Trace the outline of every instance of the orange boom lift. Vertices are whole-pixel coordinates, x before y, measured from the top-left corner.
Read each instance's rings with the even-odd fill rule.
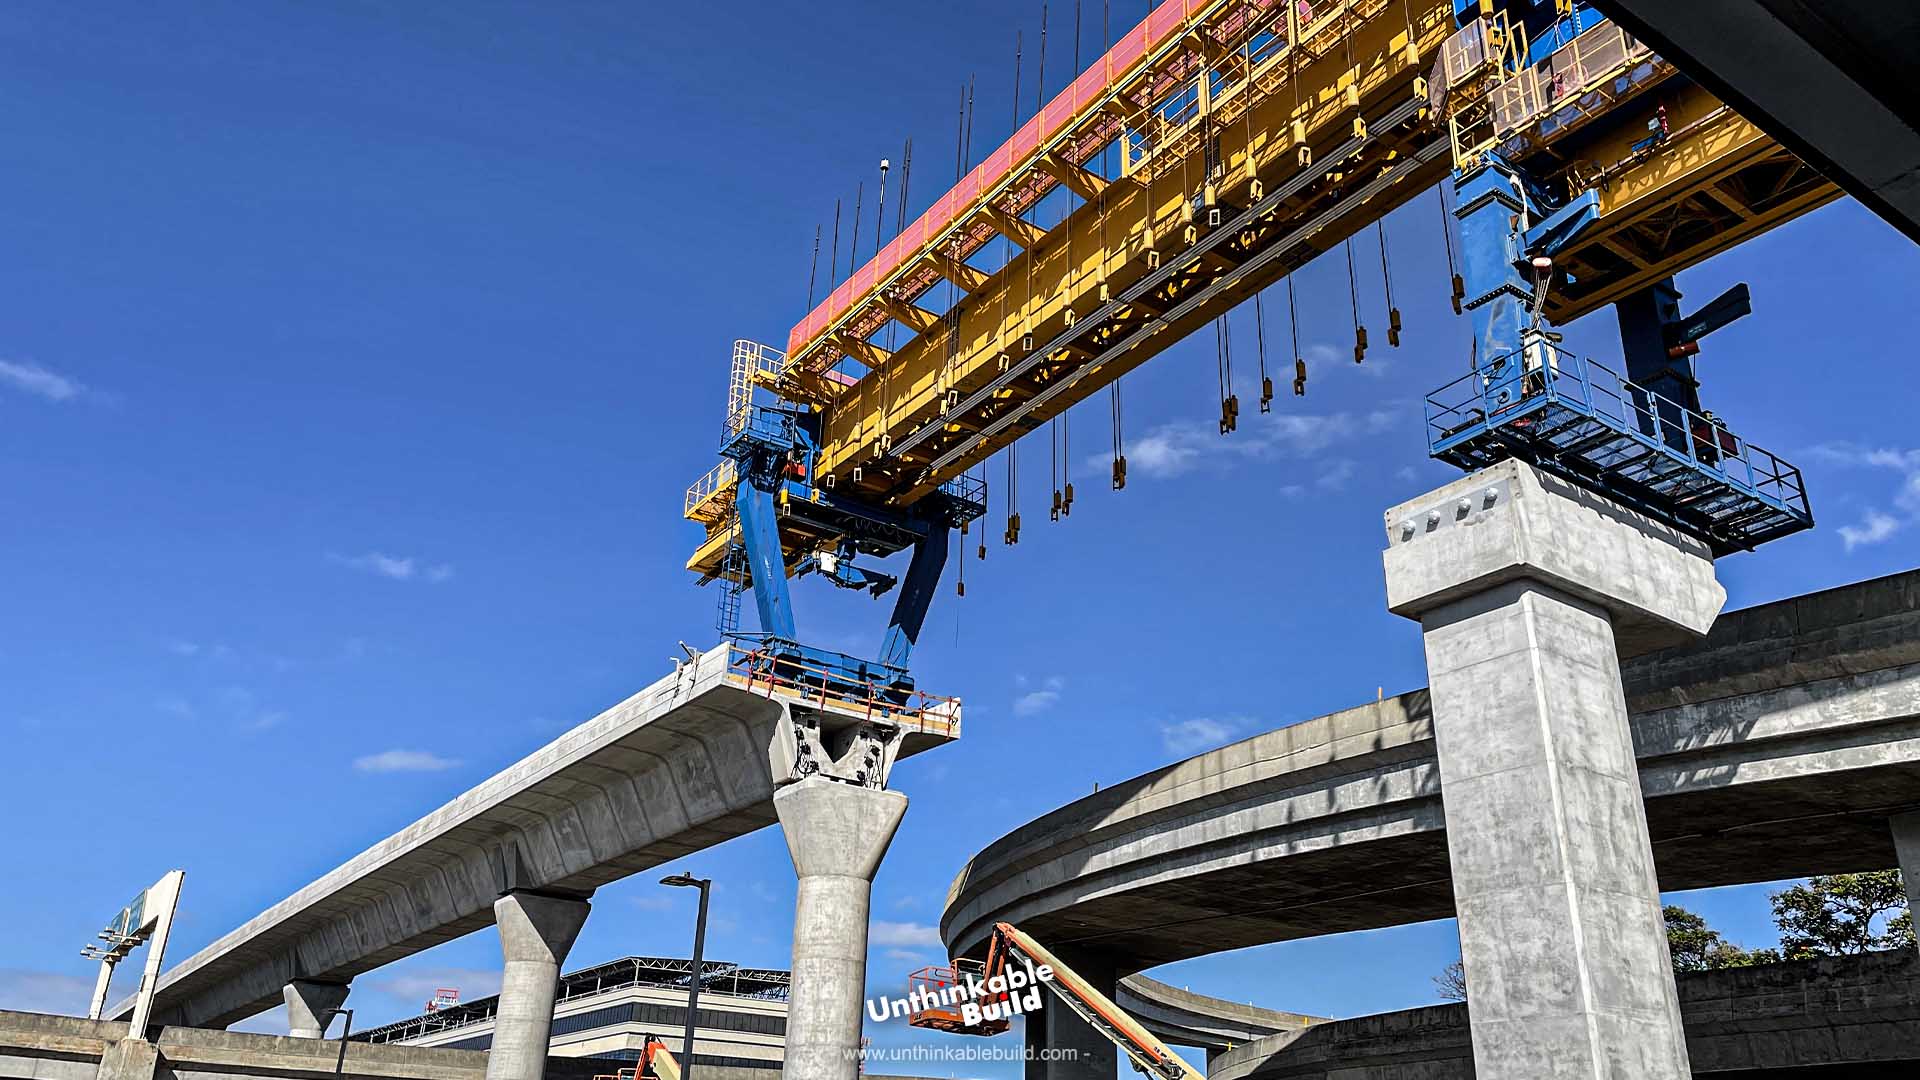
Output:
[[[909,1015],[910,1025],[957,1034],[992,1036],[1006,1032],[1010,1025],[1003,1008],[1000,1015],[968,1025],[960,1007],[966,1002],[987,1007],[1004,1007],[1010,994],[985,992],[984,985],[993,978],[1006,976],[1015,964],[1051,969],[1052,977],[1039,983],[1053,1001],[1067,1007],[1119,1048],[1139,1071],[1170,1080],[1205,1080],[1203,1075],[1034,939],[1011,924],[995,923],[985,963],[958,958],[949,966],[923,968],[909,976],[912,989],[924,992],[915,999],[930,1002]],[[944,1003],[940,992],[955,986],[966,987],[977,984],[983,987],[977,997]]]

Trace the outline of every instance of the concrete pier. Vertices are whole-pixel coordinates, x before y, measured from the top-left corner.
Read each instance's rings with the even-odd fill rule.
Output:
[[[286,985],[283,992],[288,1020],[289,1036],[297,1038],[323,1038],[333,1014],[344,1002],[350,990],[349,984],[319,982],[307,980],[294,980]]]
[[[1027,1058],[1024,1064],[1026,1080],[1114,1080],[1119,1055],[1115,1045],[1054,997],[1050,991],[1042,991],[1043,1007],[1041,1012],[1025,1019]],[[1108,954],[1057,947],[1054,954],[1098,991],[1111,1000],[1117,998],[1119,979],[1115,958]]]
[[[1920,812],[1911,812],[1891,817],[1890,822],[1898,864],[1903,880],[1909,911],[1915,919],[1920,919]]]
[[[1668,952],[1619,658],[1703,635],[1726,599],[1705,544],[1521,463],[1509,460],[1389,511],[1385,563],[1390,611],[1421,621],[1432,688],[1432,710],[1454,896],[1467,978],[1474,1064],[1478,1080],[1538,1080],[1627,1076],[1652,1080],[1685,1080],[1692,1075]]]
[[[778,790],[773,801],[798,878],[793,944],[792,979],[786,1034],[783,1080],[852,1080],[856,1076],[861,1035],[872,880],[906,810],[908,799],[902,793],[852,785],[813,776]]]
[[[546,1066],[559,971],[591,908],[586,900],[517,891],[501,896],[494,905],[504,961],[494,1032],[486,1068],[486,1080],[541,1080]]]

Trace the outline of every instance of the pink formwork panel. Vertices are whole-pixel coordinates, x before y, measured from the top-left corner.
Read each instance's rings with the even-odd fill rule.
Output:
[[[787,345],[790,356],[819,336],[855,302],[941,236],[952,224],[971,212],[982,196],[1002,182],[1014,167],[1063,130],[1085,107],[1100,98],[1146,56],[1186,25],[1192,15],[1207,6],[1210,0],[1163,0],[1144,21],[1121,35],[1112,48],[1075,79],[899,235],[846,280],[791,329]]]

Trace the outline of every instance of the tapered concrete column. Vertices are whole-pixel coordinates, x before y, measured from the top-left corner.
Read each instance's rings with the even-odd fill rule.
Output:
[[[855,786],[814,776],[779,789],[773,801],[798,878],[783,1080],[852,1080],[857,1071],[861,1035],[872,880],[904,814],[908,800],[902,793]]]
[[[494,905],[504,961],[493,1036],[487,1064],[486,1080],[540,1080],[545,1072],[559,971],[590,909],[588,901],[516,891],[500,897]]]
[[[283,994],[286,1006],[290,1037],[315,1039],[322,1038],[332,1017],[332,1010],[340,1008],[351,989],[348,984],[295,980],[284,987]]]
[[[1042,1011],[1025,1017],[1026,1053],[1025,1080],[1115,1080],[1119,1054],[1115,1045],[1054,997],[1050,990],[1042,990]],[[1052,953],[1110,1001],[1116,997],[1119,975],[1114,959],[1103,953],[1055,946]]]
[[[1920,920],[1920,812],[1912,812],[1892,817],[1890,824],[1900,871],[1902,875],[1909,911],[1915,920]]]
[[[1464,961],[1476,1075],[1481,1080],[1687,1080],[1690,1074],[1619,667],[1619,656],[1703,635],[1725,602],[1706,545],[1515,461],[1506,461],[1390,511],[1385,561],[1390,609],[1423,624],[1452,877]]]

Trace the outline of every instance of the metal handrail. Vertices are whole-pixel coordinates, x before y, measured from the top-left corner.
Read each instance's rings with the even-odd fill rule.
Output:
[[[1727,429],[1723,424],[1625,378],[1603,364],[1542,341],[1502,357],[1501,361],[1526,367],[1529,349],[1542,351],[1537,366],[1526,369],[1519,379],[1534,384],[1513,401],[1495,401],[1496,388],[1513,386],[1513,378],[1494,379],[1480,370],[1454,380],[1427,397],[1426,409],[1430,449],[1439,450],[1442,444],[1484,422],[1489,429],[1508,424],[1554,401],[1577,403],[1581,412],[1608,422],[1609,426],[1649,448],[1719,474],[1734,483],[1801,514],[1810,513],[1800,469]]]
[[[779,692],[794,695],[805,701],[834,704],[861,711],[868,720],[878,716],[886,719],[909,718],[923,730],[935,730],[951,736],[957,722],[952,719],[960,703],[958,698],[931,694],[916,688],[899,701],[883,696],[880,687],[867,682],[856,692],[828,687],[847,685],[844,677],[821,665],[811,663],[786,653],[758,649],[744,650],[735,645],[729,645],[728,673],[746,678],[745,689],[751,692],[762,686],[768,698]],[[792,676],[782,676],[781,671],[792,672]]]

